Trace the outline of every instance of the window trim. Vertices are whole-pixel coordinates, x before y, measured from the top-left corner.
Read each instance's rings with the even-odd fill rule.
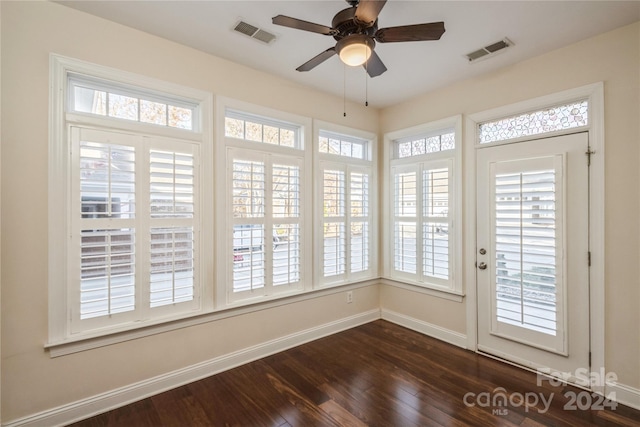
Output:
[[[312,154],[308,146],[312,133],[312,119],[306,117],[223,97],[216,97],[216,135],[217,143],[215,149],[216,180],[214,198],[217,208],[214,212],[215,219],[215,247],[217,255],[214,263],[216,283],[214,308],[219,310],[245,306],[274,300],[311,291],[313,287],[312,263],[313,237],[311,232],[313,216],[312,185]],[[228,235],[233,232],[227,205],[229,188],[227,188],[228,176],[227,152],[229,147],[242,151],[248,150],[258,153],[266,153],[275,157],[289,157],[301,159],[301,192],[303,196],[300,206],[301,218],[300,222],[301,232],[301,273],[300,286],[268,295],[258,295],[254,298],[232,299],[228,293],[232,286],[228,279],[230,275],[228,257],[230,239]],[[299,147],[289,147],[259,142],[254,142],[225,136],[225,120],[227,111],[265,119],[293,124],[300,126],[299,139]]]
[[[199,273],[201,284],[201,301],[199,310],[187,313],[171,314],[140,323],[135,322],[78,333],[72,333],[69,313],[68,284],[68,249],[69,241],[67,233],[71,226],[70,204],[71,190],[69,184],[71,177],[69,150],[71,124],[99,126],[114,131],[134,131],[145,134],[200,141],[200,183],[201,216],[200,228],[202,233],[213,233],[213,220],[204,213],[213,211],[213,204],[204,197],[204,190],[213,183],[213,166],[211,160],[213,95],[206,92],[55,54],[50,54],[49,128],[48,245],[48,337],[47,348],[52,348],[72,342],[91,340],[101,337],[108,339],[108,335],[152,326],[205,313],[212,309],[213,285],[208,271],[202,263]],[[179,129],[168,129],[143,123],[124,122],[122,128],[119,120],[107,120],[67,111],[69,83],[69,74],[80,74],[142,88],[152,92],[173,93],[179,98],[194,100],[198,105],[198,120],[201,132]],[[213,258],[213,245],[203,238],[200,245],[200,259]]]
[[[382,278],[392,281],[427,289],[445,297],[449,295],[465,296],[462,273],[464,261],[463,256],[463,194],[462,147],[463,143],[462,126],[462,114],[384,134],[382,193],[383,197],[382,213],[385,219],[382,229],[382,241],[387,242],[381,245],[382,257],[385,261],[382,265],[383,270]],[[451,221],[455,231],[450,241],[453,248],[449,256],[451,277],[449,286],[443,286],[439,283],[426,281],[420,282],[404,275],[397,275],[393,273],[394,239],[393,183],[392,166],[403,167],[409,165],[434,161],[440,161],[446,159],[451,159],[453,164],[453,181],[452,188],[454,195],[449,199],[454,211]],[[452,128],[455,135],[455,149],[421,155],[397,158],[396,141],[413,137],[417,135],[432,135]]]
[[[313,190],[315,226],[313,231],[316,244],[314,255],[314,286],[319,289],[342,286],[380,277],[378,263],[379,240],[378,235],[379,228],[378,181],[378,139],[376,134],[316,119],[313,123],[313,161],[315,182]],[[345,273],[338,276],[330,276],[327,281],[323,276],[323,242],[324,242],[322,213],[323,201],[323,181],[321,163],[343,165],[345,174],[345,189],[348,183],[346,176],[350,171],[370,170],[369,189],[369,216],[370,220],[369,231],[370,235],[369,248],[369,269],[348,275]],[[368,141],[365,159],[361,159],[327,153],[320,153],[319,148],[319,138],[322,131],[347,137]],[[340,277],[343,279],[337,280],[331,278]],[[350,254],[346,253],[347,261]]]

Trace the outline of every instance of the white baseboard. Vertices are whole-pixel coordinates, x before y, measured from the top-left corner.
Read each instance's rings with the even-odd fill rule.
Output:
[[[463,334],[420,320],[392,311],[393,310],[381,309],[381,318],[383,319],[407,328],[438,339],[465,349],[467,348],[467,336]]]
[[[607,382],[605,396],[619,403],[635,409],[640,410],[640,389],[635,388],[619,383]]]
[[[375,309],[273,340],[178,370],[85,399],[12,421],[3,425],[7,427],[24,427],[57,426],[64,425],[87,418],[198,380],[320,338],[367,323],[380,319],[380,309]]]

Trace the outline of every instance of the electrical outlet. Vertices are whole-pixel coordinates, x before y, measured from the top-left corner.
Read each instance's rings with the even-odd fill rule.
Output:
[[[347,294],[347,303],[349,303],[349,304],[353,302],[353,295],[352,291],[348,291]]]

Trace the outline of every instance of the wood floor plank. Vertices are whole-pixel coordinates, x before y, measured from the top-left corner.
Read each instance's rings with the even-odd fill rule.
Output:
[[[275,372],[277,372],[280,377],[285,378],[287,383],[299,393],[302,395],[314,405],[320,405],[330,398],[313,384],[313,378],[306,378],[305,375],[308,374],[308,370],[297,369],[293,369],[287,365],[285,357],[276,355],[262,360]]]
[[[332,418],[341,426],[348,427],[364,427],[368,426],[356,417],[344,408],[338,404],[333,400],[328,400],[320,404],[320,408],[328,414]]]
[[[286,427],[327,426],[399,426],[403,427],[432,426],[518,426],[529,427],[552,426],[640,426],[640,411],[620,405],[614,410],[566,410],[570,394],[583,392],[571,386],[556,386],[545,380],[539,386],[536,374],[485,356],[470,352],[385,321],[379,320],[320,339],[210,377],[73,424],[77,427],[216,426]],[[532,399],[541,396],[550,402],[548,407],[540,400]],[[503,395],[507,401],[498,400]]]
[[[214,422],[208,417],[207,413],[195,396],[185,387],[182,387],[154,396],[150,399],[164,426],[181,426],[188,425],[192,427],[202,427],[211,425]]]

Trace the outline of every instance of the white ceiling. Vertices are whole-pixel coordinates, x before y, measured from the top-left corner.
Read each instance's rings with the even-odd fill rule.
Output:
[[[308,72],[296,72],[295,68],[335,44],[333,37],[272,25],[271,17],[281,14],[329,26],[334,15],[349,6],[344,0],[172,1],[63,1],[59,3],[249,66],[342,97],[346,79],[346,98],[363,103],[367,92],[370,106],[383,107],[395,104],[459,80],[479,75],[640,20],[640,1],[455,1],[389,0],[379,15],[379,28],[444,20],[446,31],[439,41],[376,44],[376,51],[388,68],[387,72],[373,79],[366,77],[363,67],[344,67],[337,55]],[[464,55],[506,37],[513,42],[513,46],[488,59],[469,63]],[[277,39],[269,46],[231,30],[240,19],[276,35]]]

